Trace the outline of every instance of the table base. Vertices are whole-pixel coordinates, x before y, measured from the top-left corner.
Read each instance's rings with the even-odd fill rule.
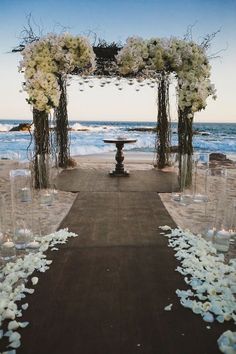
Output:
[[[111,177],[128,177],[130,175],[129,171],[126,171],[128,170],[122,172],[114,170],[112,171],[110,171],[109,174]]]

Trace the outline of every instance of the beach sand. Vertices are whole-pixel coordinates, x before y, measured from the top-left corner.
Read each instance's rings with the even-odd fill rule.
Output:
[[[210,201],[207,206],[203,203],[190,204],[185,206],[173,201],[171,197],[171,193],[161,193],[160,196],[165,206],[177,225],[184,229],[188,229],[195,233],[202,233],[206,227],[207,217],[210,207],[214,213],[215,204],[214,195],[222,193],[223,188],[227,188],[227,194],[236,200],[236,168],[230,168],[230,178],[227,186],[223,186],[224,180],[217,175],[208,177],[208,193]],[[42,206],[39,201],[39,195],[35,193],[34,203],[33,224],[37,227],[40,223],[42,234],[46,234],[55,231],[58,227],[60,223],[68,212],[77,194],[68,192],[58,191],[57,196],[52,206]],[[78,167],[84,169],[101,169],[105,172],[114,169],[115,163],[115,153],[106,153],[102,154],[98,154],[82,156],[73,156],[76,162]],[[149,170],[154,168],[155,157],[153,153],[145,153],[125,152],[125,168],[131,171],[145,170]],[[7,204],[7,210],[10,210],[10,192],[9,171],[12,169],[28,167],[27,165],[17,163],[12,161],[0,160],[0,192],[6,196]],[[197,185],[203,193],[204,169],[200,169],[199,172]],[[8,216],[8,228],[12,226]]]
[[[116,161],[115,160],[115,152],[108,152],[110,153],[95,154],[79,156],[73,156],[79,168],[97,169],[96,168],[107,170],[111,170],[114,169]],[[124,159],[125,169],[132,170],[145,170],[152,169],[155,161],[155,155],[152,153],[139,152],[135,153],[136,152],[124,151]]]

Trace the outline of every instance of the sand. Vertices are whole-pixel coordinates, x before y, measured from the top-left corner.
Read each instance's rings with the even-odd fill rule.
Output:
[[[115,152],[110,152],[108,153],[99,154],[95,154],[80,156],[73,156],[77,164],[80,168],[97,169],[97,168],[105,170],[115,169],[114,168],[116,162],[115,159]],[[145,152],[142,153],[140,152],[137,153],[126,151],[124,153],[124,160],[125,168],[129,170],[145,170],[152,169],[155,161],[155,156],[153,153]]]

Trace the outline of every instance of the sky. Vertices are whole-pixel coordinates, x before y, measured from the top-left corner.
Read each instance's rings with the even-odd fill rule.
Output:
[[[193,39],[198,42],[206,34],[220,30],[213,42],[209,54],[220,52],[219,57],[211,61],[212,69],[211,79],[217,90],[217,100],[208,99],[208,105],[206,109],[196,114],[195,121],[202,122],[236,122],[235,88],[236,78],[236,0],[170,0],[166,1],[154,0],[122,0],[116,1],[90,0],[0,0],[0,119],[32,119],[31,108],[25,100],[27,94],[20,92],[23,80],[23,75],[19,73],[17,67],[20,59],[20,54],[12,54],[11,50],[20,42],[20,34],[27,21],[27,15],[31,14],[35,24],[39,25],[44,34],[51,32],[61,33],[63,26],[69,32],[75,35],[85,35],[93,31],[99,37],[106,40],[124,43],[127,37],[135,35],[143,38],[176,36],[182,38],[188,26],[193,25]],[[126,85],[121,92],[113,85],[106,86],[102,88],[96,83],[93,89],[87,88],[83,91],[79,91],[78,79],[74,78],[68,90],[68,111],[70,120],[87,120],[156,121],[157,109],[156,103],[157,95],[156,90],[146,86],[138,92],[133,88]],[[173,122],[177,119],[175,109],[176,98],[173,89],[171,95]]]

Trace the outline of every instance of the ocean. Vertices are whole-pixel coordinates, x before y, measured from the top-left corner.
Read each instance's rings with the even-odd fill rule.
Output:
[[[150,128],[155,127],[156,122],[124,122],[118,121],[114,122],[94,121],[70,121],[70,127],[74,130],[69,132],[71,147],[71,155],[82,155],[95,154],[113,151],[116,149],[112,144],[105,144],[102,139],[120,136],[137,139],[136,143],[131,145],[127,144],[125,147],[126,150],[142,152],[154,152],[155,142],[155,134],[149,131],[130,131],[130,129],[139,128]],[[195,151],[204,152],[220,152],[229,155],[236,155],[236,123],[194,123],[193,127],[197,134],[194,135],[193,144]],[[27,158],[27,150],[31,141],[31,135],[27,132],[8,132],[12,127],[16,126],[20,123],[31,123],[31,120],[0,120],[0,158],[12,158],[17,157],[23,160]],[[171,141],[172,145],[177,145],[178,141],[177,130],[177,124],[172,122],[172,132]],[[33,149],[32,143],[30,149]]]

